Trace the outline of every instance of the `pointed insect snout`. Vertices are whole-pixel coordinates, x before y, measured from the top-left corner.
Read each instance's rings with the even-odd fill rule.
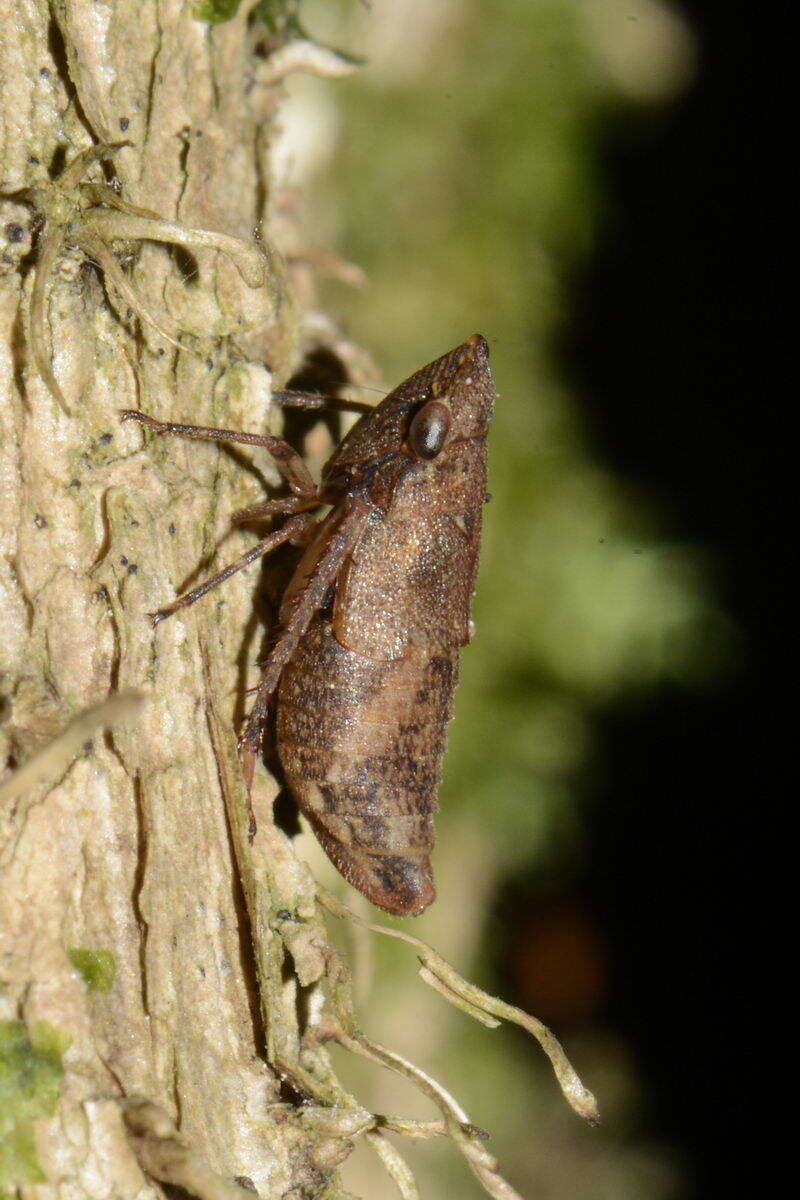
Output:
[[[484,336],[479,333],[475,333],[466,341],[465,346],[470,348],[473,354],[482,356],[488,359],[489,353],[489,349],[487,341]]]
[[[443,387],[454,418],[450,433],[450,440],[484,436],[488,430],[492,414],[495,391],[489,363],[489,349],[485,338],[477,332],[451,354],[451,373]]]
[[[441,360],[443,363],[449,360],[448,365],[455,374],[456,378],[475,373],[479,375],[489,373],[489,348],[486,339],[479,333],[475,333]]]

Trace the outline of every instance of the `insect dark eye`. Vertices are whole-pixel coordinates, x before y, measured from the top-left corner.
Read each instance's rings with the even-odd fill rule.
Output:
[[[424,405],[416,414],[412,420],[409,428],[408,441],[413,452],[418,458],[431,459],[437,456],[442,449],[451,423],[450,409],[444,404],[437,401],[431,401]]]

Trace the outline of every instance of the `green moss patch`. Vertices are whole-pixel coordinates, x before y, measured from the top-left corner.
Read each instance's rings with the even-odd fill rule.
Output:
[[[21,1020],[0,1020],[0,1200],[11,1196],[8,1190],[23,1184],[46,1182],[36,1155],[34,1136],[34,1121],[54,1114],[63,1073],[62,1056],[70,1041],[69,1036],[44,1022],[38,1022],[29,1029]]]
[[[104,949],[94,950],[84,947],[71,947],[67,949],[67,954],[71,964],[82,976],[89,990],[105,994],[111,990],[116,974],[116,963],[113,954],[109,951]]]

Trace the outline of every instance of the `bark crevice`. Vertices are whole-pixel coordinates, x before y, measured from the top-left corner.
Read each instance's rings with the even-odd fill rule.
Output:
[[[126,405],[233,427],[264,428],[270,369],[282,383],[297,365],[298,315],[271,236],[265,121],[276,102],[262,87],[246,87],[251,35],[243,18],[213,29],[193,19],[188,4],[117,1],[102,14],[91,0],[49,6],[42,0],[15,0],[17,20],[0,29],[0,79],[4,101],[0,130],[0,482],[0,598],[6,631],[0,653],[2,783],[40,757],[61,762],[0,806],[0,1054],[13,1053],[51,1079],[34,1122],[17,1113],[29,1154],[14,1178],[0,1178],[0,1192],[38,1180],[42,1200],[67,1186],[80,1196],[92,1171],[120,1198],[153,1194],[153,1165],[179,1161],[205,1188],[247,1176],[265,1200],[295,1188],[314,1139],[270,1114],[280,1083],[265,1059],[269,1039],[296,1053],[282,1028],[276,975],[278,941],[252,912],[254,889],[240,881],[232,817],[243,804],[235,743],[235,710],[255,676],[254,572],[232,579],[223,596],[155,631],[146,617],[225,540],[225,553],[242,554],[254,533],[229,527],[230,513],[252,501],[252,481],[277,482],[268,465],[208,448],[200,455],[175,444],[168,452],[118,420]],[[114,196],[187,230],[208,230],[221,237],[171,253],[153,242],[129,241],[123,219],[115,239]],[[259,905],[287,889],[313,909],[313,884],[284,845],[281,860],[253,864]],[[181,1135],[141,1134],[150,1148],[135,1164],[119,1098],[144,1097]],[[147,696],[143,709],[73,747],[72,734],[109,695],[133,688]],[[108,274],[117,264],[144,308],[187,330],[185,352],[166,346]],[[112,169],[87,161],[84,188],[58,183],[90,143],[123,139]],[[33,188],[46,205],[55,250],[43,264],[38,217],[11,194]],[[72,964],[75,954],[113,964],[109,988],[98,990]],[[83,269],[94,219],[110,254],[93,277]],[[261,821],[268,826],[273,785],[261,778]],[[38,358],[32,347],[38,321],[45,332]],[[102,210],[86,207],[88,195],[105,197]],[[64,412],[47,373],[70,402]],[[263,261],[263,281],[256,286],[252,265]],[[252,250],[254,225],[266,251]]]

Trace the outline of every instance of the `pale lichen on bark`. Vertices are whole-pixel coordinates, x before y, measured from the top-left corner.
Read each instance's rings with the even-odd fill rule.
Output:
[[[121,1099],[142,1096],[179,1124],[181,1140],[224,1180],[246,1175],[262,1196],[305,1195],[305,1181],[327,1178],[305,1162],[314,1140],[269,1117],[279,1086],[263,1055],[265,1032],[249,959],[250,935],[234,867],[225,789],[236,792],[235,707],[259,649],[251,611],[252,577],[240,577],[191,616],[153,634],[145,613],[171,597],[226,532],[229,512],[257,494],[252,476],[215,447],[147,444],[138,429],[119,424],[119,409],[142,407],[160,415],[259,430],[266,426],[270,375],[282,383],[298,360],[300,328],[284,274],[268,240],[269,144],[275,92],[253,80],[252,32],[244,15],[215,28],[196,20],[183,0],[97,4],[90,0],[14,0],[14,20],[0,26],[0,192],[41,185],[90,144],[128,140],[113,162],[122,197],[186,227],[220,231],[252,247],[258,233],[268,270],[264,286],[248,288],[232,260],[196,247],[181,261],[156,243],[130,243],[126,270],[146,305],[192,335],[193,354],[178,352],[132,314],[81,252],[60,253],[46,288],[45,313],[54,373],[72,411],[64,414],[31,360],[29,310],[37,263],[30,210],[12,200],[3,201],[0,313],[1,486],[2,746],[6,774],[55,737],[73,717],[121,688],[142,688],[149,699],[139,718],[94,738],[58,778],[10,799],[0,814],[0,1020],[19,1045],[19,1029],[52,1028],[65,1036],[58,1106],[49,1120],[37,1115],[30,1177],[0,1178],[0,1190],[44,1177],[36,1195],[139,1195],[154,1175],[141,1170],[122,1123]],[[266,865],[274,891],[313,907],[313,884],[285,846]],[[93,990],[76,967],[75,947],[114,962],[113,987]],[[225,543],[232,556],[247,544],[248,534],[235,533]],[[267,778],[256,803],[269,826]],[[283,956],[272,951],[273,985]]]

